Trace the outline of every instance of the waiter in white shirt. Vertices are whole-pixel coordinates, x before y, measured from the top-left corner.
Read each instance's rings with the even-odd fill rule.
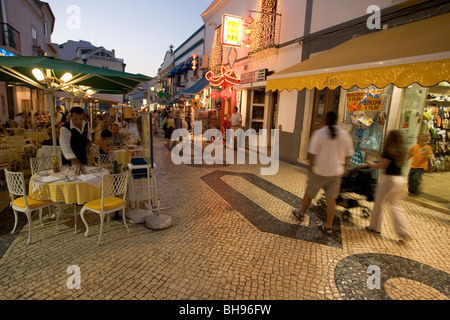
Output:
[[[70,112],[71,120],[61,127],[60,134],[60,143],[62,154],[62,164],[77,166],[77,168],[87,165],[87,150],[90,146],[91,142],[91,136],[89,133],[88,125],[85,119],[84,109],[78,107],[73,107]]]

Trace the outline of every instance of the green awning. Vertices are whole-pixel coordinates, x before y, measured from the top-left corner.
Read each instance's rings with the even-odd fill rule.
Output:
[[[13,82],[20,82],[30,84],[36,87],[44,90],[59,89],[58,87],[49,88],[48,84],[39,83],[32,74],[33,68],[38,68],[44,71],[48,70],[52,73],[52,77],[60,78],[67,72],[71,73],[74,77],[64,85],[81,85],[90,87],[98,91],[103,92],[126,93],[132,91],[139,83],[151,80],[152,78],[144,75],[127,73],[93,66],[66,61],[50,57],[37,57],[17,56],[15,57],[0,57],[0,81]]]

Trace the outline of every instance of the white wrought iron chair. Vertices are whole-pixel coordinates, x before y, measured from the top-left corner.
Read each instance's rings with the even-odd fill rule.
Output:
[[[39,172],[52,169],[54,168],[53,160],[53,156],[49,156],[45,157],[41,157],[31,158],[30,161],[31,172],[32,174],[33,175]],[[58,159],[59,165],[61,168],[62,164],[62,161],[60,157]]]
[[[125,212],[126,208],[127,182],[128,183],[129,172],[128,171],[121,173],[102,176],[102,193],[101,198],[87,203],[83,207],[80,212],[82,220],[86,227],[85,237],[87,237],[90,229],[84,216],[86,210],[97,213],[100,218],[100,230],[97,245],[100,245],[103,230],[104,218],[106,216],[117,211],[122,210],[123,221],[128,232],[130,232],[127,225]]]
[[[36,200],[27,195],[25,181],[23,172],[12,172],[4,168],[8,188],[11,199],[11,204],[15,217],[14,227],[12,233],[13,235],[17,227],[18,219],[17,211],[26,214],[28,220],[29,232],[27,245],[31,243],[31,231],[32,223],[31,216],[33,212],[39,210],[39,217],[41,226],[43,225],[42,218],[42,211],[44,208],[56,205],[60,214],[61,210],[59,204],[49,200]],[[57,230],[60,230],[57,220],[56,225]]]
[[[114,167],[112,159],[110,155],[108,154],[99,154],[99,158],[98,165],[99,167],[108,169],[111,173],[113,171],[113,167]]]
[[[97,145],[92,145],[91,151],[93,156],[95,166],[105,168],[112,172],[113,168],[113,162],[111,156],[107,154],[101,154],[99,150],[99,146]]]

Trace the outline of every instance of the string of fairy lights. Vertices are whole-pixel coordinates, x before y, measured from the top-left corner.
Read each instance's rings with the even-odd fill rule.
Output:
[[[256,68],[273,63],[276,59],[278,51],[276,45],[279,41],[279,28],[281,15],[276,12],[281,0],[258,0],[257,6],[255,11],[251,10],[251,15],[244,20],[245,32],[245,38],[244,43],[248,49],[249,63]],[[223,63],[224,48],[222,44],[222,25],[216,29],[212,47],[210,52],[209,61],[210,70],[216,73],[220,72],[221,67]]]

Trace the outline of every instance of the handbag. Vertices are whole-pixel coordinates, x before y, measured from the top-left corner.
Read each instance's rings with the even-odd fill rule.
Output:
[[[379,151],[381,144],[381,138],[382,134],[378,131],[377,126],[376,119],[375,121],[370,128],[370,129],[365,131],[362,138],[361,144],[361,148],[362,148],[374,151]]]
[[[364,163],[364,158],[362,152],[358,149],[360,149],[360,143],[358,143],[357,147],[350,161],[349,162],[348,166],[351,167],[356,166],[360,164]]]

